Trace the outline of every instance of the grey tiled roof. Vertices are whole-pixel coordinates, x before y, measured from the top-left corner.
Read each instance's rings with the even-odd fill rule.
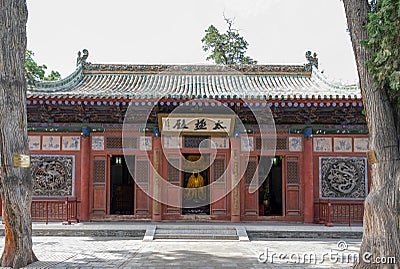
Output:
[[[199,65],[193,66],[143,65],[96,65],[87,63],[78,67],[76,71],[68,77],[58,82],[41,82],[28,90],[28,98],[109,98],[113,99],[126,98],[143,99],[164,98],[181,99],[204,98],[279,99],[284,98],[305,99],[320,99],[361,98],[360,89],[355,85],[341,85],[329,82],[318,69],[300,65],[296,66],[285,65],[281,66],[262,65],[248,66],[238,66],[233,70],[224,68],[220,66],[205,66]]]

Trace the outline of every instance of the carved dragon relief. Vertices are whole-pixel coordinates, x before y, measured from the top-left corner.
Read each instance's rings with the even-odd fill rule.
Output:
[[[73,182],[74,160],[74,156],[63,156],[41,155],[31,155],[31,171],[33,183],[33,196],[69,196],[73,195]]]
[[[367,196],[367,188],[366,157],[320,157],[320,197],[324,198],[363,199]]]

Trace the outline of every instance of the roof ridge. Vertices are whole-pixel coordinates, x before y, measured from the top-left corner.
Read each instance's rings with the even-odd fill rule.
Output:
[[[226,74],[232,73],[243,74],[253,74],[273,73],[282,74],[295,73],[311,75],[311,70],[307,64],[299,65],[286,65],[282,64],[270,65],[225,65],[193,64],[181,64],[183,65],[175,64],[96,64],[85,62],[83,72],[86,73],[116,73],[114,72],[123,73],[139,73],[143,74],[170,73],[195,74],[197,73],[212,74],[219,74],[217,73]]]

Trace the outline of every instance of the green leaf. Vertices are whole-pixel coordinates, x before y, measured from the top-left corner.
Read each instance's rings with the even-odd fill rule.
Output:
[[[369,20],[366,26],[369,37],[362,44],[373,51],[373,59],[368,64],[368,69],[375,79],[378,86],[382,88],[389,88],[393,96],[400,96],[400,62],[399,58],[400,54],[400,0],[376,0],[369,15]]]
[[[203,44],[203,51],[210,53],[205,60],[212,60],[216,64],[228,65],[243,64],[255,64],[258,62],[245,55],[248,46],[248,42],[241,36],[237,30],[231,28],[232,24],[232,19],[225,19],[228,24],[228,29],[226,32],[221,34],[215,26],[211,25],[205,30],[206,34],[201,40]]]
[[[57,80],[61,79],[61,76],[59,72],[55,71],[52,70],[49,76],[45,76],[45,72],[48,66],[44,65],[38,65],[34,59],[33,58],[34,54],[31,50],[26,50],[25,57],[25,69],[27,82],[29,85],[33,85],[36,81],[46,80],[47,81]]]

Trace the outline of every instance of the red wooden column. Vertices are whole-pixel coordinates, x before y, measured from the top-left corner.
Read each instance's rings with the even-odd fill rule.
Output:
[[[160,196],[161,192],[160,187],[160,180],[161,180],[160,176],[162,173],[162,165],[161,160],[162,156],[161,152],[162,152],[161,142],[161,138],[159,137],[154,137],[153,140],[153,164],[154,168],[153,173],[153,189],[152,206],[153,204],[152,213],[152,221],[154,221],[158,222],[162,220],[161,203],[159,202],[161,197]]]
[[[303,179],[304,185],[303,189],[304,193],[304,223],[313,223],[314,219],[314,206],[313,183],[313,141],[310,134],[305,132],[304,138],[303,165]]]
[[[231,166],[231,182],[232,186],[231,197],[231,222],[239,222],[240,220],[240,182],[240,138],[230,138],[231,146],[231,160],[230,158]]]
[[[89,169],[90,165],[90,129],[87,127],[82,128],[81,151],[81,188],[80,211],[80,220],[85,221],[89,220],[89,181],[90,173]]]

